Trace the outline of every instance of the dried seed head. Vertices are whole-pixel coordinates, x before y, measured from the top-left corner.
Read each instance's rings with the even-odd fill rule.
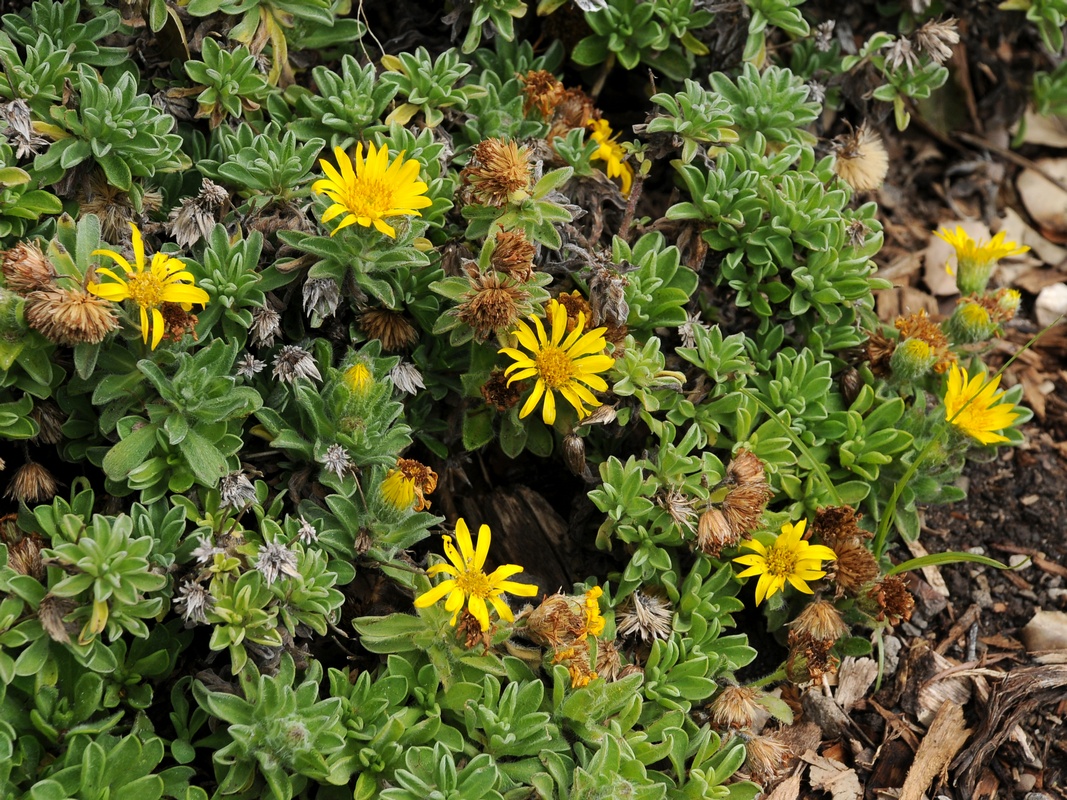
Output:
[[[496,138],[491,138],[481,142],[474,147],[469,163],[461,172],[461,176],[474,201],[481,204],[502,207],[511,202],[519,202],[527,197],[532,176],[529,147],[520,147],[513,141],[506,141]]]
[[[261,572],[268,584],[273,584],[281,573],[290,577],[299,577],[300,573],[297,568],[297,554],[283,545],[272,542],[260,547],[255,565],[256,569]]]
[[[130,235],[130,224],[159,210],[162,203],[162,194],[156,190],[147,190],[142,194],[138,208],[133,201],[130,194],[112,186],[101,169],[92,169],[87,182],[81,185],[78,195],[80,206],[80,216],[95,214],[100,220],[102,238],[109,242],[128,242]]]
[[[564,135],[573,128],[585,128],[587,119],[599,117],[593,99],[579,88],[565,90],[555,110],[547,140],[550,144],[555,137]]]
[[[830,646],[849,632],[843,620],[840,613],[832,603],[820,599],[807,604],[789,625],[790,629],[788,640],[791,647],[816,643]]]
[[[326,470],[335,474],[338,478],[342,479],[353,471],[353,462],[347,450],[340,444],[334,443],[329,446],[322,457],[321,462]]]
[[[76,609],[76,603],[73,599],[63,598],[48,594],[42,599],[37,609],[37,617],[43,629],[52,640],[64,644],[71,644],[70,634],[78,630],[77,624],[65,622],[64,618]]]
[[[812,526],[813,533],[826,545],[835,551],[840,544],[851,538],[871,538],[871,534],[861,529],[857,524],[863,515],[857,513],[853,507],[849,505],[823,507],[817,510]]]
[[[473,330],[477,339],[482,342],[498,331],[511,329],[522,314],[522,306],[529,298],[528,292],[514,283],[512,279],[494,272],[476,274],[468,277],[471,289],[464,295],[464,299],[452,312],[465,324]]]
[[[164,321],[164,336],[168,341],[179,342],[186,334],[191,334],[194,340],[199,340],[195,328],[199,318],[183,308],[181,304],[170,302],[163,302],[159,309]]]
[[[297,536],[301,543],[307,545],[318,541],[318,533],[313,524],[302,516],[299,518],[300,524]]]
[[[760,705],[756,702],[759,695],[756,689],[745,686],[725,686],[711,703],[709,708],[713,724],[720,729],[746,729],[750,727],[760,710]]]
[[[564,437],[562,445],[562,452],[564,461],[568,468],[574,475],[579,476],[583,474],[586,470],[585,443],[583,439],[577,434],[572,431]]]
[[[813,33],[815,41],[815,49],[819,52],[826,53],[831,49],[834,31],[836,24],[836,20],[828,20],[815,27]]]
[[[14,472],[4,493],[6,497],[28,505],[49,501],[55,496],[58,484],[51,472],[40,464],[32,461],[28,461]]]
[[[895,625],[902,621],[910,620],[915,604],[914,599],[902,577],[894,575],[884,578],[869,589],[866,594],[867,600],[875,602],[878,612],[875,618],[879,621],[885,621],[891,625]]]
[[[494,370],[485,384],[481,387],[481,393],[487,404],[493,407],[499,412],[503,413],[515,405],[521,397],[525,386],[522,381],[515,382],[509,386],[507,377],[502,370]]]
[[[886,55],[886,65],[893,71],[903,68],[912,73],[919,64],[918,51],[907,37],[902,36],[896,40],[885,45]]]
[[[391,352],[397,352],[408,349],[418,341],[418,331],[407,319],[402,313],[388,309],[378,308],[368,310],[360,315],[359,324],[367,335],[380,341],[384,350]]]
[[[46,444],[57,444],[63,439],[62,426],[67,418],[56,403],[49,400],[37,401],[31,413],[31,417],[37,422],[39,429],[38,435],[31,441]]]
[[[50,144],[49,139],[37,134],[32,127],[32,115],[28,103],[20,97],[0,106],[0,119],[6,123],[7,130],[3,132],[9,143],[16,147],[16,159],[20,160],[37,155],[40,150]]]
[[[563,292],[558,295],[557,300],[565,309],[567,313],[567,332],[572,331],[577,325],[580,314],[584,320],[583,324],[587,330],[590,326],[592,319],[592,310],[590,305],[576,289],[569,293]]]
[[[882,185],[888,172],[889,161],[887,152],[880,136],[865,123],[849,134],[837,137],[832,148],[836,156],[833,171],[856,192],[875,190]]]
[[[220,502],[220,507],[233,509],[239,511],[256,502],[256,492],[255,487],[243,471],[239,470],[228,474],[222,477],[219,482]]]
[[[200,624],[207,624],[206,612],[214,605],[214,599],[206,588],[197,581],[187,578],[182,584],[174,601],[175,607],[187,623]]]
[[[325,319],[334,315],[340,302],[340,289],[338,284],[333,278],[323,278],[321,279],[310,279],[305,282],[303,288],[303,302],[305,314],[309,317],[316,316],[320,319]]]
[[[562,83],[551,73],[545,70],[530,70],[524,76],[519,74],[519,79],[523,86],[523,91],[525,96],[523,113],[529,115],[530,111],[536,109],[545,120],[550,119],[557,105],[563,98],[565,90]]]
[[[701,514],[697,529],[696,545],[705,553],[713,557],[718,558],[723,548],[735,545],[740,539],[740,533],[734,530],[727,521],[723,513],[717,508],[709,507]]]
[[[425,385],[422,375],[412,362],[402,360],[389,371],[389,378],[398,389],[408,394],[415,395],[419,389],[424,389]]]
[[[661,492],[656,496],[655,500],[668,514],[676,526],[683,530],[693,532],[696,527],[694,523],[697,516],[694,506],[695,500],[677,489],[672,488],[665,493]]]
[[[846,232],[849,246],[855,248],[859,248],[866,240],[871,231],[862,219],[851,219],[847,227]]]
[[[263,370],[267,366],[265,362],[256,358],[250,353],[246,353],[236,361],[236,374],[247,379],[250,379]]]
[[[529,615],[526,621],[526,632],[531,640],[543,646],[555,647],[572,643],[585,635],[585,620],[582,604],[573,597],[559,593],[547,596]]]
[[[617,410],[615,406],[611,405],[600,405],[587,416],[583,420],[579,421],[576,427],[596,425],[605,425],[613,423],[617,417]]]
[[[322,380],[314,359],[310,352],[296,345],[284,345],[274,359],[273,376],[284,383],[292,383],[299,378],[305,378],[316,381]]]
[[[48,289],[31,292],[26,298],[25,319],[30,326],[55,343],[70,346],[81,343],[97,344],[119,326],[113,304],[77,286],[69,289],[54,286]]]
[[[673,629],[673,610],[669,601],[657,595],[638,590],[633,593],[616,615],[617,632],[620,636],[638,638],[643,642],[649,642],[658,639],[668,639]]]
[[[35,534],[22,536],[14,541],[7,542],[8,550],[8,566],[21,575],[27,575],[43,582],[45,578],[45,567],[41,558],[42,542],[41,538]]]
[[[629,314],[629,306],[625,296],[625,288],[629,283],[628,279],[613,267],[600,266],[594,268],[589,279],[589,302],[591,313],[585,317],[597,326],[602,325],[612,328],[625,327]],[[626,269],[633,269],[627,265]]]
[[[742,448],[730,461],[726,469],[727,480],[735,484],[752,484],[767,485],[764,463],[750,450]]]
[[[728,492],[721,504],[722,512],[730,528],[739,535],[748,538],[752,532],[760,526],[763,514],[772,495],[771,488],[767,484],[751,483],[734,485]]]
[[[24,241],[3,252],[0,266],[6,287],[12,291],[25,296],[32,292],[50,288],[56,275],[55,269],[42,250],[35,242]]]
[[[253,319],[250,332],[253,343],[262,348],[271,347],[279,334],[281,317],[277,310],[268,303],[262,307],[255,309],[252,313]]]
[[[746,752],[745,769],[753,779],[759,782],[766,782],[773,779],[788,766],[787,759],[791,759],[794,755],[786,744],[772,734],[764,736],[754,736],[748,739],[745,744]]]
[[[708,330],[708,326],[703,322],[699,311],[695,312],[687,312],[685,322],[679,326],[678,330],[681,346],[687,348],[693,348],[696,344],[696,329]]]
[[[619,678],[623,666],[620,654],[614,642],[600,642],[597,647],[597,654],[595,667],[597,674],[607,682],[614,682]]]
[[[821,681],[823,676],[836,674],[841,660],[831,652],[832,644],[812,641],[798,642],[790,651],[786,661],[786,672],[789,680],[796,684]]]
[[[165,227],[179,245],[187,249],[200,240],[208,237],[218,218],[217,212],[224,202],[228,201],[229,196],[225,189],[204,177],[201,189],[197,196],[185,198],[178,206],[171,210]]]
[[[866,358],[874,375],[881,377],[888,375],[889,365],[892,353],[896,345],[895,341],[884,336],[878,332],[868,332],[868,339],[864,346]]]
[[[942,21],[928,20],[913,34],[916,48],[919,52],[926,53],[936,64],[942,64],[952,57],[953,51],[952,46],[960,42],[960,37],[956,27],[956,18],[950,18]]]
[[[536,253],[536,245],[528,241],[522,231],[504,231],[497,233],[495,240],[495,246],[490,257],[490,266],[495,270],[509,276],[515,280],[523,283],[529,281],[533,277],[534,271],[533,259]]]

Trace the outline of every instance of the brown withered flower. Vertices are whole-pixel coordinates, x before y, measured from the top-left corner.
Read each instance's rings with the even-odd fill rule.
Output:
[[[400,312],[382,308],[368,310],[362,313],[359,319],[359,324],[367,335],[381,341],[383,349],[390,352],[397,352],[409,349],[418,341],[418,331],[406,317]]]
[[[590,305],[579,292],[577,290],[570,292],[562,292],[557,296],[557,300],[567,311],[567,333],[571,332],[577,326],[579,315],[583,315],[584,325],[587,330],[591,327],[592,311]]]
[[[883,378],[889,374],[891,358],[896,346],[896,342],[878,332],[867,331],[868,338],[864,346],[865,355],[873,374]]]
[[[937,358],[932,369],[939,374],[946,372],[957,360],[956,355],[950,350],[947,338],[940,325],[936,324],[929,318],[925,309],[920,310],[907,316],[898,317],[894,325],[900,332],[900,341],[910,338],[916,338],[926,343]]]
[[[225,189],[207,178],[203,178],[200,192],[195,196],[186,198],[176,207],[171,210],[165,227],[179,245],[184,248],[189,248],[201,239],[207,238],[218,219],[218,212],[229,199],[229,194]]]
[[[521,147],[514,142],[491,137],[479,143],[473,149],[470,160],[460,175],[474,202],[501,208],[511,202],[518,202],[527,196],[532,176],[529,147]]]
[[[162,304],[159,309],[164,320],[164,338],[178,343],[187,334],[191,334],[194,340],[199,340],[194,328],[198,322],[198,317],[182,308],[181,304],[168,302]]]
[[[621,657],[617,647],[613,641],[598,643],[595,668],[598,675],[608,682],[613,682],[619,679],[623,666]]]
[[[833,604],[825,600],[820,599],[808,603],[789,625],[790,631],[788,637],[790,648],[815,643],[831,646],[848,632],[848,627],[844,622],[840,613]]]
[[[51,341],[63,345],[73,345],[81,343],[98,343],[119,326],[112,303],[93,294],[78,286],[67,288],[53,286],[47,289],[33,291],[26,297],[25,317],[28,324]]]
[[[735,484],[767,484],[764,464],[751,450],[741,449],[730,461],[726,469],[726,476],[728,481]]]
[[[39,463],[29,460],[14,472],[4,493],[6,497],[29,505],[51,500],[55,495],[58,487],[58,483],[50,471]]]
[[[487,404],[493,407],[499,412],[505,412],[518,403],[524,390],[524,383],[520,381],[508,386],[508,378],[501,369],[492,371],[490,377],[481,389],[481,393]]]
[[[588,685],[592,680],[598,678],[597,674],[590,665],[590,653],[588,645],[584,640],[579,640],[571,646],[557,649],[553,657],[553,663],[563,664],[567,669],[570,675],[572,688],[580,688]]]
[[[546,138],[550,144],[555,137],[564,135],[573,128],[584,128],[588,119],[599,117],[593,99],[580,88],[566,89],[556,107],[551,123],[549,133]]]
[[[35,242],[24,241],[3,252],[0,266],[6,287],[12,291],[25,296],[34,291],[50,288],[56,275],[55,269],[40,247]]]
[[[879,621],[887,621],[891,626],[910,620],[915,604],[914,599],[907,587],[905,580],[901,576],[896,575],[883,578],[872,586],[866,594],[867,599],[875,603],[878,611],[875,618]]]
[[[709,507],[700,516],[697,527],[696,545],[705,553],[714,557],[718,558],[723,548],[735,545],[740,539],[740,533],[728,523],[724,514],[717,508]]]
[[[584,440],[577,434],[572,431],[564,437],[562,444],[562,453],[564,461],[571,473],[577,476],[583,475],[586,470],[586,452]]]
[[[731,487],[721,504],[722,512],[727,522],[734,531],[745,538],[749,538],[752,532],[760,526],[764,511],[773,493],[767,484],[753,483],[751,484],[739,484]]]
[[[494,248],[490,257],[490,267],[520,282],[527,282],[533,277],[534,269],[533,261],[536,251],[536,246],[527,240],[523,231],[503,231],[496,234]]]
[[[157,190],[145,190],[140,200],[140,209],[136,207],[129,193],[116,188],[110,184],[102,170],[93,169],[87,182],[82,184],[77,197],[80,207],[80,215],[95,214],[100,220],[102,238],[109,242],[128,242],[130,235],[130,224],[159,210],[162,204],[162,194]]]
[[[773,735],[746,737],[745,747],[746,751],[746,759],[744,763],[744,769],[757,782],[765,782],[774,778],[788,767],[788,763],[794,755],[782,740]]]
[[[77,605],[73,599],[63,598],[48,593],[41,601],[37,609],[37,616],[42,628],[52,640],[64,644],[71,643],[70,634],[79,631],[79,626],[75,623],[68,623],[63,619],[75,610]]]
[[[486,273],[476,272],[468,275],[469,291],[464,294],[464,299],[450,312],[471,328],[479,341],[484,341],[501,329],[510,329],[528,310],[529,294],[521,284],[516,284],[512,278],[491,271]]]
[[[719,729],[744,729],[749,728],[760,711],[760,707],[757,701],[759,694],[755,689],[746,686],[730,685],[723,688],[709,706],[712,722]]]
[[[528,116],[531,110],[537,109],[543,118],[547,120],[551,117],[556,107],[562,101],[565,91],[563,85],[553,74],[545,70],[530,70],[524,75],[517,76],[523,87],[524,96],[525,94],[523,113]]]
[[[39,430],[37,436],[31,441],[47,444],[57,444],[63,439],[62,426],[68,418],[52,400],[36,401],[31,416],[38,425]]]
[[[43,540],[35,534],[21,536],[7,543],[8,549],[8,564],[15,572],[32,577],[43,582],[45,578],[45,568],[40,554],[43,547]]]
[[[526,618],[526,633],[531,640],[543,646],[554,647],[571,643],[585,636],[585,618],[582,603],[572,596],[556,593],[546,597]]]
[[[872,534],[859,528],[858,522],[862,517],[851,505],[820,507],[816,513],[812,525],[813,533],[825,544],[836,551],[838,545],[848,539],[856,537],[863,538],[870,538]]]
[[[836,507],[828,507],[817,510],[813,524],[813,532],[837,554],[837,559],[829,570],[830,576],[841,592],[855,597],[862,588],[878,577],[880,573],[877,561],[863,542],[871,537],[871,533],[858,527],[858,521],[861,517],[850,505]]]
[[[799,684],[821,681],[823,676],[836,674],[840,664],[840,659],[831,652],[832,644],[810,641],[800,643],[789,651],[785,666],[788,679],[794,683]]]
[[[657,505],[663,508],[674,523],[680,530],[693,532],[695,528],[694,521],[697,516],[694,506],[695,499],[677,489],[672,488],[667,491],[658,493],[654,499]]]
[[[668,600],[656,594],[638,590],[631,595],[616,614],[616,628],[619,636],[636,638],[644,642],[649,642],[668,638],[673,629],[673,608]]]
[[[856,192],[876,190],[883,184],[888,171],[889,157],[881,138],[877,132],[864,123],[857,129],[836,138],[832,146],[836,157],[833,166],[835,173]]]

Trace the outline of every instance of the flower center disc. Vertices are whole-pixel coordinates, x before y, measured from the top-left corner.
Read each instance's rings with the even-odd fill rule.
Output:
[[[141,306],[147,308],[158,308],[164,301],[164,286],[152,272],[146,271],[127,277],[128,290],[132,299]]]
[[[774,576],[785,576],[793,574],[796,570],[797,556],[795,552],[787,549],[776,547],[771,547],[766,559],[767,565],[767,571]]]
[[[379,218],[392,208],[393,194],[392,188],[383,180],[369,180],[365,178],[357,178],[349,193],[349,208],[356,217]]]
[[[481,570],[472,569],[470,564],[467,564],[467,568],[461,572],[456,579],[457,586],[468,596],[476,596],[486,599],[492,594],[492,588],[487,575]]]
[[[573,360],[560,348],[556,346],[546,346],[536,357],[536,367],[541,378],[549,388],[557,389],[567,384],[573,377],[575,372]]]

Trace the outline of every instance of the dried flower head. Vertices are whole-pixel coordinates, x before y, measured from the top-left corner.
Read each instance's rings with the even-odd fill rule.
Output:
[[[675,526],[684,531],[694,532],[696,528],[697,513],[694,507],[695,499],[675,488],[670,488],[669,490],[659,492],[655,498],[655,502],[668,514]]]
[[[285,345],[280,350],[273,361],[273,376],[284,383],[293,383],[299,378],[305,378],[315,381],[322,379],[314,359],[310,352],[296,345]]]
[[[743,448],[736,453],[726,467],[726,477],[728,482],[734,484],[763,486],[767,485],[766,473],[764,464],[760,458],[747,448]]]
[[[622,659],[617,647],[613,641],[600,642],[597,647],[595,669],[598,676],[609,682],[613,682],[619,679],[623,668]]]
[[[491,542],[491,534],[487,525],[480,525],[477,546],[473,545],[466,523],[461,517],[456,524],[455,533],[457,549],[451,535],[443,535],[445,553],[449,562],[432,566],[426,572],[431,578],[442,573],[451,577],[414,599],[415,608],[426,608],[447,597],[444,609],[452,613],[451,624],[455,625],[460,611],[466,606],[467,610],[477,621],[483,632],[489,630],[489,613],[487,603],[491,604],[501,619],[513,623],[514,617],[506,601],[502,596],[505,592],[524,597],[534,596],[538,592],[535,585],[507,580],[523,570],[519,565],[504,564],[487,575],[483,569]]]
[[[528,241],[522,230],[497,232],[494,242],[494,247],[490,257],[490,266],[495,270],[509,276],[515,280],[523,283],[529,281],[533,277],[534,271],[533,259],[536,253],[536,245]]]
[[[302,516],[299,518],[300,524],[297,535],[300,542],[306,545],[314,543],[318,541],[318,533],[313,524]]]
[[[332,278],[306,279],[303,288],[303,303],[305,314],[309,317],[316,316],[320,319],[325,319],[332,316],[336,311],[340,301],[340,288],[337,282]]]
[[[752,736],[745,742],[746,756],[744,768],[756,782],[766,782],[771,780],[787,768],[788,760],[792,758],[793,754],[785,743],[774,735]]]
[[[354,464],[347,450],[340,444],[334,443],[328,447],[320,460],[326,470],[333,473],[340,479],[342,479],[353,471]]]
[[[946,420],[958,430],[985,445],[1010,441],[1007,437],[997,432],[1010,427],[1020,415],[1011,402],[1000,402],[1005,395],[1004,391],[997,392],[1001,376],[997,375],[987,381],[985,374],[979,371],[974,376],[954,365],[949,375],[944,400]]]
[[[920,53],[926,53],[936,64],[942,64],[952,57],[953,50],[952,46],[960,41],[955,18],[950,18],[945,20],[927,20],[913,35],[916,47]]]
[[[481,204],[502,207],[510,203],[520,202],[528,196],[532,174],[529,148],[525,146],[520,147],[513,141],[491,138],[481,142],[473,148],[470,160],[461,173],[464,185],[468,187],[474,201]]]
[[[685,348],[693,348],[696,344],[696,329],[700,328],[706,331],[708,327],[702,320],[699,310],[695,312],[686,312],[686,318],[684,323],[678,327],[678,331],[681,346]]]
[[[5,492],[5,496],[18,502],[30,505],[51,500],[55,495],[58,487],[58,483],[50,471],[39,463],[32,461],[27,461],[14,472],[9,481]]]
[[[572,688],[582,688],[599,677],[590,665],[590,656],[588,648],[573,647],[568,649],[568,656],[554,659],[557,663],[564,663],[568,670]]]
[[[714,557],[718,558],[723,548],[735,545],[740,539],[740,533],[729,524],[724,514],[717,508],[709,507],[700,516],[697,528],[696,545],[705,553]]]
[[[883,183],[888,172],[889,161],[888,154],[880,136],[865,122],[857,129],[836,138],[833,147],[835,155],[834,172],[855,191],[869,191],[879,188]]]
[[[570,129],[586,127],[587,121],[596,113],[594,100],[580,88],[566,89],[556,107],[547,139],[550,144],[556,136],[565,135]]]
[[[422,374],[413,363],[402,360],[389,371],[389,378],[397,389],[408,394],[415,395],[420,389],[424,389],[425,385]]]
[[[47,289],[30,292],[26,297],[25,317],[28,324],[48,339],[58,344],[71,346],[81,343],[97,344],[119,326],[112,303],[93,294],[79,286],[68,288],[53,286]]]
[[[807,520],[800,520],[797,524],[785,523],[782,527],[781,532],[773,544],[768,546],[755,539],[746,542],[741,546],[754,552],[735,557],[734,561],[748,568],[738,574],[739,579],[759,575],[756,591],[756,605],[761,604],[764,599],[784,590],[787,582],[802,593],[813,594],[807,583],[824,577],[826,572],[821,569],[823,561],[834,560],[837,555],[825,545],[813,545],[803,538]]]
[[[562,83],[551,73],[545,70],[530,70],[524,75],[518,75],[519,79],[522,84],[525,97],[523,113],[529,115],[530,111],[536,108],[544,119],[550,119],[556,107],[563,98],[565,90]]]
[[[15,147],[15,156],[17,160],[22,160],[38,154],[42,148],[48,147],[50,140],[37,134],[32,127],[32,114],[28,104],[23,98],[17,98],[0,106],[0,119],[7,124],[4,134],[9,143]]]
[[[856,596],[862,588],[878,577],[880,572],[877,561],[871,552],[860,539],[853,537],[839,540],[832,548],[838,557],[830,573],[830,577],[842,592],[851,596]]]
[[[769,485],[758,483],[738,484],[730,488],[721,505],[722,513],[733,531],[746,538],[759,527],[767,504],[773,494]]]
[[[165,325],[160,306],[164,303],[179,303],[187,311],[191,304],[207,305],[210,297],[206,291],[196,286],[194,278],[181,261],[163,253],[155,253],[147,265],[144,245],[140,231],[136,225],[130,223],[135,261],[133,265],[121,254],[113,250],[101,249],[93,251],[93,255],[104,255],[123,268],[126,277],[121,277],[111,269],[100,267],[95,272],[110,278],[111,282],[89,284],[89,291],[106,300],[118,302],[131,298],[139,308],[143,341],[155,349],[163,337]]]
[[[531,640],[543,646],[556,647],[572,643],[586,635],[586,622],[582,605],[572,596],[556,593],[545,597],[539,605],[530,612],[526,619],[526,633]]]
[[[711,719],[717,729],[748,729],[761,710],[757,700],[760,694],[757,690],[747,686],[729,685],[722,689],[710,705]]]
[[[523,313],[530,314],[529,294],[520,284],[516,284],[511,278],[492,271],[485,273],[477,272],[468,276],[470,287],[457,307],[450,312],[471,328],[479,341],[485,341],[489,336],[505,332],[516,324]]]
[[[363,312],[360,316],[359,323],[364,332],[370,337],[381,341],[383,349],[389,352],[399,352],[408,349],[418,341],[418,331],[401,312],[383,308],[374,308]]]
[[[281,318],[279,312],[268,303],[262,307],[254,309],[252,313],[253,320],[250,329],[251,338],[258,347],[268,348],[273,345],[275,338],[279,335]]]
[[[885,62],[889,69],[895,71],[903,68],[909,72],[914,72],[919,63],[918,51],[906,36],[902,36],[884,46],[886,51]]]
[[[12,291],[25,296],[32,292],[51,288],[56,274],[54,267],[36,242],[22,241],[2,253],[0,260],[0,267],[6,287]]]
[[[618,134],[613,135],[612,128],[606,119],[590,119],[585,123],[589,129],[592,140],[598,144],[598,148],[590,157],[592,161],[603,161],[607,165],[603,168],[609,178],[619,178],[621,183],[621,191],[624,196],[629,195],[632,186],[634,175],[633,169],[626,161],[627,155],[624,149],[617,143]]]
[[[809,602],[789,625],[790,629],[788,640],[791,648],[802,644],[817,643],[831,645],[848,633],[848,628],[836,607],[828,601],[820,599]]]
[[[564,462],[572,474],[580,476],[586,472],[586,451],[584,439],[572,430],[564,438],[562,444],[562,454]]]
[[[669,601],[659,595],[638,590],[634,592],[617,613],[615,618],[618,636],[638,638],[643,642],[668,639],[673,629],[673,609]]]
[[[901,340],[915,339],[926,342],[935,358],[932,368],[937,374],[942,374],[956,363],[956,355],[951,351],[948,340],[942,328],[930,319],[925,309],[920,310],[909,315],[897,318],[894,325],[900,332]],[[876,341],[873,334],[868,342],[868,355],[871,355],[871,343]],[[892,349],[886,360],[891,363]]]
[[[224,549],[215,545],[206,535],[198,537],[198,546],[190,553],[196,560],[198,564],[204,565],[212,561],[216,555],[225,553]]]
[[[218,211],[229,199],[229,194],[225,189],[207,178],[203,178],[200,192],[194,197],[187,197],[176,207],[171,210],[165,227],[179,245],[187,250],[201,239],[206,239],[218,220]]]
[[[518,322],[513,334],[530,355],[514,348],[503,347],[500,352],[515,360],[505,371],[511,382],[537,377],[534,388],[520,412],[520,419],[528,416],[544,398],[542,418],[547,426],[555,423],[556,405],[554,392],[558,391],[566,401],[576,409],[579,420],[589,413],[586,404],[594,408],[602,404],[589,390],[607,391],[607,382],[599,375],[614,364],[615,359],[602,353],[606,346],[603,327],[585,331],[585,318],[580,313],[577,326],[565,336],[567,325],[566,308],[553,299],[546,310],[551,326],[551,335],[547,335],[540,319],[535,316],[528,317],[534,328],[523,321]]]
[[[903,577],[895,575],[884,578],[873,586],[867,593],[867,598],[875,604],[878,610],[876,617],[877,621],[885,621],[891,625],[895,625],[902,621],[910,620],[915,603]]]
[[[214,603],[214,599],[206,588],[197,581],[192,579],[185,579],[182,584],[174,601],[175,607],[187,623],[204,624],[208,622],[206,612],[211,609]]]
[[[70,634],[76,632],[80,627],[75,622],[67,622],[65,618],[77,608],[76,602],[70,598],[62,598],[48,593],[41,601],[37,609],[37,616],[42,628],[52,640],[64,644],[71,644]]]
[[[831,49],[836,21],[834,20],[826,20],[813,28],[813,34],[815,42],[815,49],[819,52],[826,53]]]
[[[179,342],[187,334],[191,334],[195,342],[198,338],[195,328],[198,322],[198,317],[190,313],[177,303],[165,302],[159,307],[164,323],[164,338],[170,341]]]
[[[821,681],[823,676],[836,674],[841,661],[832,651],[833,644],[816,641],[806,640],[799,642],[790,649],[786,662],[786,672],[789,679],[794,683],[801,684],[810,682],[815,683]]]
[[[266,367],[266,362],[258,359],[251,353],[246,353],[236,361],[236,374],[241,377],[248,379],[252,378]]]
[[[30,576],[44,583],[46,573],[44,563],[41,557],[41,551],[43,547],[42,539],[36,534],[20,535],[17,539],[10,541],[4,536],[8,549],[8,566],[18,574]]]
[[[487,404],[493,407],[499,412],[503,413],[515,405],[519,401],[526,385],[522,383],[512,383],[502,370],[493,370],[488,380],[481,388],[481,393]]]
[[[409,510],[414,505],[414,511],[420,511],[430,508],[431,504],[426,495],[431,493],[437,488],[438,476],[432,469],[413,459],[399,458],[396,467],[388,472],[381,484],[381,491],[385,500],[399,510]]]
[[[419,209],[432,205],[432,199],[426,196],[429,186],[418,179],[421,166],[417,160],[405,160],[403,152],[390,164],[388,145],[383,145],[379,150],[373,143],[368,145],[368,156],[364,159],[362,142],[357,145],[355,158],[351,159],[341,147],[334,148],[338,169],[324,159],[319,162],[326,177],[312,183],[312,191],[326,196],[333,202],[322,215],[323,224],[341,216],[341,222],[330,232],[331,236],[354,223],[368,228],[372,226],[383,234],[396,239],[396,229],[384,221],[391,216],[421,216]]]
[[[219,483],[220,501],[220,507],[241,511],[257,501],[255,487],[242,469],[222,476]]]
[[[290,577],[299,577],[297,554],[285,546],[275,542],[269,542],[260,547],[256,559],[255,568],[261,573],[268,584],[272,584],[283,574]]]
[[[162,196],[157,190],[145,191],[137,206],[129,193],[113,186],[101,169],[92,169],[87,180],[78,186],[79,215],[84,216],[90,214],[97,216],[100,221],[102,235],[105,240],[114,242],[123,241],[135,220],[158,210],[162,202]]]

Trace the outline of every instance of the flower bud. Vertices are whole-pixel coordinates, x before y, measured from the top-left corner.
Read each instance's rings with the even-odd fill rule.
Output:
[[[921,339],[909,338],[898,345],[891,356],[890,365],[893,374],[896,379],[903,382],[911,382],[920,378],[928,372],[934,364],[937,358],[929,344]]]
[[[987,341],[996,333],[997,325],[992,319],[988,310],[978,303],[967,301],[959,304],[952,316],[946,324],[946,330],[950,339],[957,344],[970,344]]]
[[[582,438],[572,431],[565,436],[563,440],[562,447],[563,459],[568,468],[574,475],[581,476],[586,470],[585,444]]]

